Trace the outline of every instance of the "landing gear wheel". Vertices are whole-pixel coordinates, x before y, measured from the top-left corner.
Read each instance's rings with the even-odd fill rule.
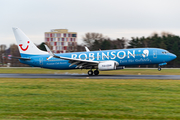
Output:
[[[93,71],[91,70],[89,70],[88,73],[89,76],[92,76],[93,75]]]
[[[161,67],[158,67],[158,71],[161,71]]]
[[[97,71],[96,69],[94,72],[94,75],[98,75],[99,73],[98,69]]]

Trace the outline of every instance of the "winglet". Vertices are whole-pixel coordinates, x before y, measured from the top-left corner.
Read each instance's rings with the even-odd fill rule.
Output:
[[[46,44],[44,44],[46,49],[50,56],[47,60],[52,59],[50,58],[54,57],[54,55],[51,50],[50,50]]]
[[[90,51],[85,45],[86,52],[90,52]]]

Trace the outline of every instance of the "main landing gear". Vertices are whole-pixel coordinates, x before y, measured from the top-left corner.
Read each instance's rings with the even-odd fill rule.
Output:
[[[92,69],[88,71],[88,75],[91,76],[94,74],[94,75],[98,75],[99,73],[98,69],[94,70],[94,71],[93,73]]]

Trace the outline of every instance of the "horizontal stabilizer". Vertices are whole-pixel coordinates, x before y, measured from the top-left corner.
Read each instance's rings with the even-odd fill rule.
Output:
[[[30,58],[26,58],[18,57],[14,57],[12,56],[11,58],[19,59],[24,60],[32,60]]]

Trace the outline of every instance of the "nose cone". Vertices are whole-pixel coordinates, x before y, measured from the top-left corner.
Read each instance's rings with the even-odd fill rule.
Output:
[[[178,57],[176,55],[171,53],[170,57],[172,61],[173,60]]]

